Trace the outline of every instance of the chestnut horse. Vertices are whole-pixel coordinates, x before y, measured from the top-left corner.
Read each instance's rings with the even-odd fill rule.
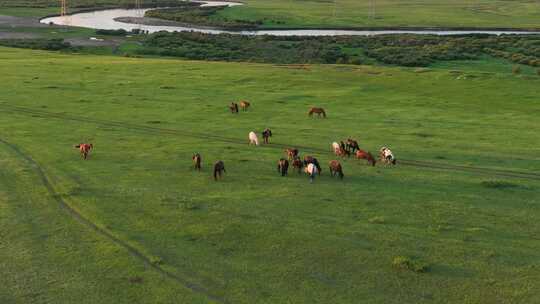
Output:
[[[222,173],[226,173],[225,167],[223,161],[219,160],[221,161],[217,161],[214,165],[214,171],[213,176],[214,174],[214,178],[217,182],[219,176],[220,179],[222,177]]]
[[[310,183],[312,183],[315,177],[320,171],[318,171],[317,166],[315,166],[312,162],[305,167],[305,173],[308,174],[308,175],[310,179]]]
[[[356,153],[356,158],[359,159],[366,159],[370,165],[375,166],[376,162],[376,161],[372,154],[368,151],[366,151],[359,149]]]
[[[247,110],[250,106],[251,105],[250,102],[244,100],[239,102],[240,106],[240,107],[243,111],[247,111]]]
[[[75,148],[78,148],[80,152],[82,158],[85,160],[88,158],[88,155],[91,149],[93,149],[93,144],[83,143],[80,144],[75,146]]]
[[[319,175],[322,171],[319,161],[315,158],[311,156],[305,156],[304,159],[303,163],[306,168],[309,164],[313,164],[317,168]]]
[[[286,176],[288,172],[289,165],[289,161],[287,159],[283,158],[281,158],[278,163],[277,169],[281,174],[281,176]]]
[[[234,102],[231,102],[230,106],[229,104],[229,108],[231,112],[231,113],[235,114],[233,113],[237,113],[239,112],[238,108],[238,104]]]
[[[317,114],[318,117],[321,117],[321,114],[325,119],[326,117],[326,110],[325,112],[323,108],[311,108],[308,114],[310,118],[311,116],[312,118],[313,114]]]
[[[266,128],[262,133],[263,139],[265,144],[268,144],[269,142],[269,137],[272,137],[272,131],[268,128]]]
[[[293,168],[297,169],[298,174],[300,174],[303,166],[303,162],[301,160],[297,155],[293,160],[292,163]]]
[[[337,160],[333,160],[329,162],[329,168],[331,176],[336,176],[336,174],[341,178],[339,179],[343,179],[344,176],[341,164]]]
[[[285,151],[289,160],[291,160],[297,157],[298,157],[299,152],[298,149],[292,148],[287,148]]]
[[[193,155],[192,158],[194,169],[198,170],[199,172],[201,169],[201,165],[202,159],[200,154],[198,153],[197,153]]]
[[[325,119],[326,117],[326,113],[324,109],[322,108],[316,107],[312,107],[309,112],[308,114],[311,118],[312,117],[314,113],[318,115],[319,118],[322,115]]]

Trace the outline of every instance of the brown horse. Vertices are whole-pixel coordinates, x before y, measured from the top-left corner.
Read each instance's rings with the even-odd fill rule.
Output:
[[[356,153],[356,158],[359,159],[366,159],[370,165],[375,166],[376,162],[376,161],[372,154],[368,151],[366,151],[359,149]]]
[[[301,170],[303,166],[303,162],[301,160],[297,155],[293,160],[292,163],[293,168],[295,168],[300,175],[301,171]]]
[[[288,174],[289,162],[287,159],[283,158],[281,158],[278,163],[277,169],[281,174],[281,176],[285,176]]]
[[[287,148],[285,151],[289,160],[291,160],[297,157],[298,157],[299,152],[298,149],[292,148]]]
[[[214,174],[214,178],[217,182],[219,176],[221,179],[223,171],[225,174],[226,172],[225,167],[223,161],[219,160],[221,161],[217,161],[214,165],[214,171],[213,176]]]
[[[239,112],[238,105],[238,104],[234,102],[230,102],[232,103],[229,105],[230,112],[234,114]]]
[[[322,108],[316,107],[312,107],[309,112],[308,114],[311,118],[313,115],[313,114],[317,114],[319,118],[322,115],[325,119],[326,117],[326,113],[324,109]]]
[[[336,174],[341,178],[339,179],[343,179],[344,176],[341,164],[337,160],[333,160],[329,162],[329,168],[331,176],[336,176]]]
[[[250,106],[251,105],[250,102],[244,100],[239,102],[240,106],[240,107],[243,111],[247,111],[247,110]]]
[[[268,128],[266,128],[262,133],[263,139],[265,144],[268,144],[269,142],[269,137],[272,137],[272,131]]]
[[[322,170],[320,164],[318,160],[312,156],[305,156],[304,158],[303,165],[307,167],[310,163],[311,164],[315,165],[318,171],[318,174],[321,174],[322,172]]]
[[[197,153],[193,155],[192,158],[194,169],[198,170],[199,171],[201,170],[201,166],[202,158],[200,154],[198,153]]]
[[[353,153],[355,153],[356,150],[360,150],[359,145],[357,141],[350,138],[348,138],[346,142],[346,146],[348,150],[349,150]]]
[[[80,144],[75,146],[75,148],[79,149],[81,156],[85,161],[88,157],[90,150],[93,149],[93,144],[89,143],[82,143]]]

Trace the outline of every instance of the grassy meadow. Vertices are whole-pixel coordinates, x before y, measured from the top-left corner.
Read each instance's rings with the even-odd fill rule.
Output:
[[[421,69],[390,67],[336,65],[281,65],[125,58],[0,48],[0,274],[0,303],[491,303],[540,303],[538,287],[540,276],[540,182],[536,179],[521,179],[490,173],[438,170],[405,165],[372,167],[353,159],[343,159],[345,180],[330,178],[325,164],[334,157],[330,152],[330,142],[348,137],[357,138],[363,148],[373,151],[386,144],[401,159],[535,173],[540,170],[538,77],[529,71],[515,76],[499,62],[491,71],[480,63],[467,69],[467,61]],[[302,146],[301,154],[314,154],[323,163],[323,175],[310,185],[307,177],[290,172],[288,177],[278,176],[275,165],[283,153],[282,146]],[[267,127],[273,130],[272,146],[247,146],[248,131],[260,132]],[[231,115],[226,106],[230,101],[247,98],[254,104],[249,112]],[[219,159],[224,160],[227,172],[220,182],[211,180],[211,163]],[[73,145],[89,140],[95,147],[88,161],[82,161]],[[306,116],[309,106],[325,106],[329,115],[325,120]],[[200,173],[189,169],[194,151],[203,155],[203,169]]]
[[[262,20],[267,27],[475,27],[498,28],[504,27],[515,28],[540,28],[540,2],[519,0],[515,1],[500,0],[444,1],[423,0],[417,1],[383,0],[366,1],[350,0],[314,1],[288,0],[245,0],[246,5],[229,8],[220,12],[216,18],[224,17],[233,20],[237,19],[253,21]]]
[[[223,19],[256,22],[262,21],[262,26],[270,28],[305,27],[448,27],[517,28],[540,28],[540,5],[537,1],[519,0],[464,0],[450,1],[420,0],[416,1],[386,0],[365,1],[351,0],[330,0],[326,1],[314,0],[244,0],[245,5],[226,9],[213,16],[211,23],[219,22]],[[23,16],[41,16],[58,12],[59,1],[53,0],[4,0],[0,5],[0,14]],[[93,7],[134,6],[135,0],[69,0],[71,10],[83,9]],[[143,5],[153,5],[170,6],[181,1],[167,0],[142,0]]]

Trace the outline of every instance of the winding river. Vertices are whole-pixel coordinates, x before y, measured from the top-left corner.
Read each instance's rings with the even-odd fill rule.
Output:
[[[193,31],[213,34],[228,33],[232,34],[255,35],[298,36],[326,36],[355,35],[364,36],[388,34],[423,34],[446,35],[473,34],[475,33],[482,34],[492,34],[496,35],[507,34],[540,34],[540,32],[508,31],[500,30],[343,30],[321,29],[288,30],[284,29],[268,30],[240,31],[232,31],[193,26],[163,25],[155,25],[128,23],[116,20],[123,17],[137,18],[143,17],[146,11],[151,9],[111,9],[99,11],[79,13],[62,17],[60,16],[41,19],[41,23],[90,28],[97,29],[106,29],[110,30],[123,29],[129,31],[136,29],[147,31],[151,33],[161,31]],[[217,1],[193,1],[203,3],[202,6],[231,6],[244,5],[241,3]]]

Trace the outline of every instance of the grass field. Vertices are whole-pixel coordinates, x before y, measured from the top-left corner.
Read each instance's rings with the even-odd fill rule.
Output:
[[[232,20],[263,21],[263,26],[272,28],[277,27],[403,27],[474,27],[497,28],[540,28],[540,5],[539,1],[517,0],[460,0],[454,1],[446,0],[442,1],[428,0],[409,1],[393,0],[365,1],[353,0],[330,0],[326,1],[314,0],[245,0],[245,5],[227,9],[214,16],[217,21],[225,18]],[[0,5],[0,14],[23,16],[43,16],[57,11],[58,1],[54,0],[5,0]],[[126,0],[73,0],[68,3],[72,10],[90,7],[105,7],[117,5],[132,5],[136,1]],[[169,0],[147,1],[142,1],[146,4],[165,3],[169,4]]]
[[[535,1],[526,1],[522,0],[512,1],[503,0],[441,1],[425,0],[413,1],[387,0],[375,1],[374,10],[371,1],[346,0],[320,1],[279,0],[268,1],[263,0],[245,0],[246,5],[234,7],[221,12],[220,16],[233,20],[237,19],[254,21],[263,20],[265,26],[270,27],[434,27],[447,27],[536,28],[540,28],[540,3]]]
[[[536,174],[540,169],[538,124],[540,76],[527,75],[516,76],[499,67],[487,72],[480,63],[468,69],[466,61],[425,69],[330,65],[286,66],[74,55],[0,48],[0,274],[0,303],[359,303],[540,303],[538,284],[540,277],[540,182]],[[345,180],[332,179],[323,165],[323,175],[310,185],[305,175],[278,176],[275,167],[284,146],[304,146],[300,153],[313,153],[325,164],[334,157],[329,153],[330,142],[350,136],[359,139],[361,147],[374,151],[384,144],[391,147],[399,159],[455,166],[443,171],[407,165],[373,168],[352,159],[344,160]],[[274,133],[271,146],[248,147],[247,134],[270,126]],[[250,112],[232,116],[225,107],[231,100],[249,98],[254,105]],[[228,172],[221,182],[211,180],[210,162],[223,159]],[[88,161],[82,161],[73,145],[83,141],[92,141],[96,147]],[[327,108],[328,119],[309,119],[305,113],[312,104]],[[203,172],[189,170],[193,151],[203,154]],[[496,173],[493,169],[529,172],[526,179]],[[478,170],[460,170],[457,166],[473,167]]]

